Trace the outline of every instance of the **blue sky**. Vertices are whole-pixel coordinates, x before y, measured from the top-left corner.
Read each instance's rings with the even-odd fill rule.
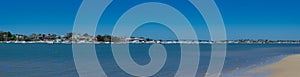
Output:
[[[224,19],[228,39],[296,39],[300,39],[300,31],[297,29],[300,29],[300,0],[215,0],[221,12]],[[83,0],[0,0],[0,30],[6,31],[10,31],[14,33],[24,34],[39,33],[48,33],[63,34],[67,32],[71,32],[77,11],[82,1]],[[153,1],[168,4],[174,7],[187,17],[197,32],[199,39],[209,39],[209,36],[207,28],[201,16],[197,11],[190,3],[185,0],[116,0],[108,7],[101,18],[104,19],[99,21],[99,26],[97,30],[97,34],[110,34],[113,27],[115,23],[122,14],[127,10],[135,5],[140,3]],[[158,39],[175,39],[174,34],[169,30],[165,27],[159,24],[146,24],[141,27],[134,32],[133,36],[143,36]]]

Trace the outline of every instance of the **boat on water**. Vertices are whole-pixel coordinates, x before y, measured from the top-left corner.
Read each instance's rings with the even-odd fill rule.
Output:
[[[26,43],[26,41],[16,41],[13,43]],[[11,42],[10,41],[10,43],[11,43]]]
[[[46,41],[47,44],[54,44],[54,41]]]

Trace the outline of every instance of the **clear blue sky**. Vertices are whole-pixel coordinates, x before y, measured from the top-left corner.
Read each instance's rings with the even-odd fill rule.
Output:
[[[300,39],[300,19],[300,0],[215,0],[223,16],[226,27],[227,34],[229,39],[296,39]],[[67,32],[71,32],[76,14],[77,11],[82,1],[83,0],[0,0],[0,30],[6,31],[10,31],[14,33],[24,34],[39,33],[48,33],[63,34]],[[197,31],[198,37],[201,39],[209,39],[208,31],[204,21],[202,20],[201,16],[192,5],[185,0],[116,0],[109,6],[102,17],[104,19],[98,22],[103,28],[97,30],[97,34],[110,34],[113,25],[117,20],[126,10],[135,5],[141,3],[149,1],[153,1],[165,3],[170,5],[176,8],[184,14],[190,21],[194,27]],[[157,39],[175,39],[174,34],[164,27],[159,24],[153,24],[146,24],[142,27],[137,30],[134,34],[136,36],[144,36]]]

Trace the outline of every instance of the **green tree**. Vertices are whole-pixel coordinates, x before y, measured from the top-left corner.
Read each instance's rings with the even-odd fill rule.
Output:
[[[48,37],[50,37],[50,40],[56,40],[57,38],[56,39],[57,35],[56,34],[52,34]]]
[[[152,39],[148,38],[146,38],[146,41],[154,41]]]
[[[2,31],[0,31],[0,41],[4,41],[4,32]]]
[[[86,33],[82,35],[85,37],[89,37],[90,35]]]
[[[66,33],[66,36],[65,34],[63,38],[66,40],[71,40],[71,39],[73,35],[73,33]]]
[[[111,42],[111,36],[109,35],[104,35],[103,38],[104,42]]]
[[[12,36],[11,32],[4,32],[1,34],[4,41],[7,41],[11,39],[12,37]]]
[[[103,42],[104,41],[103,36],[99,35],[96,36],[97,41],[99,41]]]
[[[12,35],[12,36],[11,40],[15,40],[13,41],[17,40],[17,39],[16,35]]]

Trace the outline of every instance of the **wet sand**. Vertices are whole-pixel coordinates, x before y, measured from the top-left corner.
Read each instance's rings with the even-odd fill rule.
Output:
[[[267,71],[271,71],[270,72],[267,76],[268,77],[300,77],[300,55],[291,55],[293,56],[289,56],[276,63],[262,67],[251,71],[249,72],[256,73]]]

